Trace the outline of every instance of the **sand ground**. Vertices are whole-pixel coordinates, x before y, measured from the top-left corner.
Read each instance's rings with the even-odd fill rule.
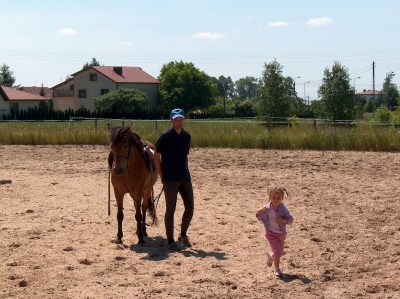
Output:
[[[165,209],[163,195],[157,206],[157,213],[161,221],[158,227],[149,227],[145,245],[138,245],[135,233],[134,211],[132,199],[125,196],[124,245],[114,243],[117,231],[115,199],[112,193],[111,217],[107,215],[108,188],[107,147],[99,146],[70,147],[66,146],[0,146],[0,180],[12,179],[12,184],[0,184],[0,298],[400,298],[400,153],[293,151],[214,149],[193,149],[189,157],[195,193],[195,214],[188,234],[194,247],[180,252],[167,252],[163,216]],[[267,187],[283,184],[291,193],[285,201],[295,219],[293,225],[288,227],[285,254],[281,261],[281,268],[285,275],[284,279],[276,279],[266,264],[266,255],[269,250],[262,224],[255,219],[255,212],[267,202]],[[183,208],[179,199],[175,230],[177,235]],[[156,195],[162,190],[158,181],[155,186]]]

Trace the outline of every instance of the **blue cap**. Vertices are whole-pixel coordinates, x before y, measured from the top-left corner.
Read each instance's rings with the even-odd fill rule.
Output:
[[[185,118],[185,114],[183,110],[184,109],[176,108],[172,110],[171,109],[170,118],[173,119],[174,119],[178,117]]]

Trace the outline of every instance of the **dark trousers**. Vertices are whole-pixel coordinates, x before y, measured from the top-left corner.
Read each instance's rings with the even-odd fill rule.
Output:
[[[163,184],[164,191],[166,203],[166,209],[164,222],[165,222],[166,233],[168,240],[174,239],[174,214],[176,209],[177,199],[178,192],[182,198],[184,206],[184,212],[182,217],[181,228],[181,235],[185,235],[188,229],[193,216],[194,210],[194,197],[192,183],[191,181],[185,181],[183,182],[179,181],[175,182],[164,181]]]

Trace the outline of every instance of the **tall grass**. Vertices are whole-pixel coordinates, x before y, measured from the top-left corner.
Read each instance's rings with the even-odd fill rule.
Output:
[[[187,120],[184,128],[192,134],[192,146],[200,148],[229,148],[309,150],[392,151],[400,151],[400,130],[392,126],[380,126],[370,123],[360,123],[353,127],[340,127],[317,125],[315,129],[313,125],[305,123],[289,125],[281,125],[268,129],[264,124],[254,121],[205,121]],[[94,121],[80,121],[72,123],[64,122],[0,122],[0,145],[7,145],[20,144],[27,145],[108,145],[108,138],[107,121],[98,121],[97,130],[95,130]],[[132,129],[143,138],[155,143],[160,133],[171,126],[169,121],[125,121],[125,124],[132,124]],[[111,125],[122,125],[122,121],[113,120]]]

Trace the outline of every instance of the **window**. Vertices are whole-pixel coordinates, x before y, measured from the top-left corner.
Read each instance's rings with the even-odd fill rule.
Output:
[[[74,91],[74,85],[72,85],[74,84],[70,85],[70,91]]]
[[[86,98],[86,89],[81,89],[83,90],[79,90],[79,98]]]
[[[109,89],[101,89],[101,95],[103,95],[109,93]]]
[[[90,73],[90,81],[97,81],[97,73]]]
[[[15,113],[19,112],[19,103],[10,103],[10,112],[13,111]]]

